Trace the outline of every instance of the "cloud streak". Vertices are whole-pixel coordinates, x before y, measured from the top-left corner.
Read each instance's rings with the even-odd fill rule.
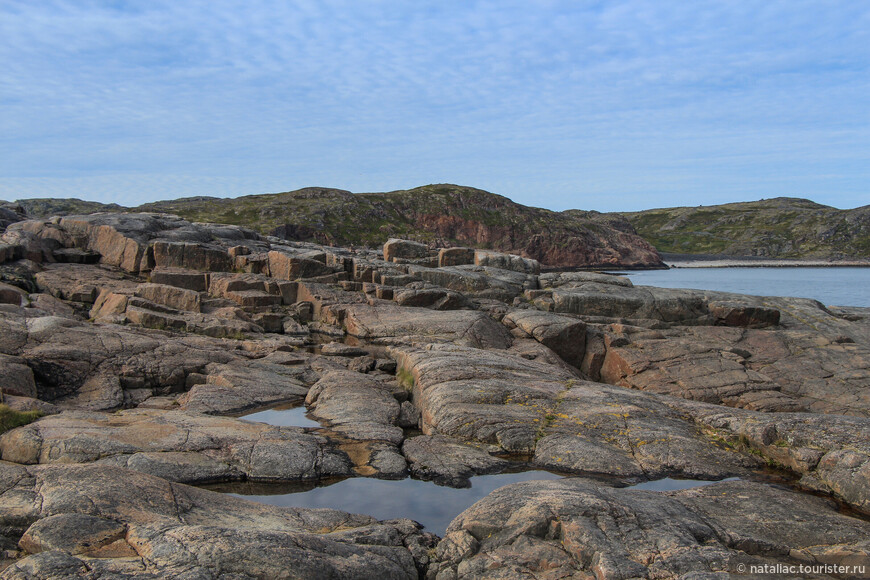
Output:
[[[870,152],[870,8],[850,2],[564,2],[344,2],[54,2],[9,2],[0,7],[0,100],[0,197],[77,196],[128,204],[181,195],[237,195],[323,184],[358,191],[390,190],[435,182],[457,182],[492,190],[524,203],[560,209],[630,210],[653,206],[710,203],[786,195],[804,196],[844,208],[866,203]]]

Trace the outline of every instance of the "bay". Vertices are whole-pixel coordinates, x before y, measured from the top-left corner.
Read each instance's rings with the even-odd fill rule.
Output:
[[[625,273],[635,285],[654,286],[668,288],[685,288],[720,291],[761,296],[784,296],[810,298],[818,300],[827,306],[853,306],[870,307],[870,268],[847,267],[725,267],[721,268],[675,268],[668,270],[637,271]]]

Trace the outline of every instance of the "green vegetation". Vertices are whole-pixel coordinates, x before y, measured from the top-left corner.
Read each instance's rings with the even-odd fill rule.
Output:
[[[21,412],[11,409],[8,405],[0,403],[0,434],[20,426],[27,425],[44,415],[39,411],[31,411]]]
[[[702,254],[780,258],[833,259],[870,258],[870,205],[852,210],[840,210],[802,199],[784,198],[711,206],[667,208],[620,214],[603,214],[593,211],[571,210],[560,212],[520,205],[502,196],[473,188],[447,184],[433,184],[406,190],[381,193],[353,193],[336,189],[311,187],[291,192],[247,196],[236,198],[192,197],[146,204],[134,209],[73,199],[36,199],[15,201],[34,217],[103,211],[150,211],[176,214],[192,221],[225,223],[249,227],[261,233],[331,245],[380,246],[388,237],[400,237],[428,243],[467,245],[485,249],[516,250],[537,236],[545,236],[549,248],[571,252],[573,245],[582,248],[588,239],[635,231],[662,252],[680,254]]]
[[[509,250],[537,235],[545,234],[554,239],[586,240],[607,231],[613,224],[630,231],[631,226],[619,216],[573,210],[560,212],[520,205],[505,197],[474,188],[447,184],[438,184],[391,192],[354,194],[347,191],[325,188],[306,188],[297,191],[227,199],[208,197],[195,197],[151,203],[134,208],[124,208],[74,200],[26,200],[20,203],[35,217],[77,212],[88,213],[95,211],[142,211],[172,213],[192,221],[223,223],[245,226],[262,233],[332,245],[380,246],[388,237],[400,237],[425,242],[445,242],[476,247]],[[486,234],[481,234],[479,228],[487,228]]]
[[[727,204],[718,206],[669,208],[622,214],[639,234],[655,246],[660,252],[682,254],[709,254],[729,256],[758,256],[772,258],[836,259],[870,258],[870,206],[849,210],[842,210],[795,198],[776,198],[755,202]]]
[[[415,384],[415,378],[411,372],[404,368],[400,368],[397,372],[396,376],[397,380],[401,386],[410,391],[414,388]]]

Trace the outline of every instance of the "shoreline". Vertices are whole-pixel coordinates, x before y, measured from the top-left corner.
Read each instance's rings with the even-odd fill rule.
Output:
[[[664,260],[668,267],[672,269],[697,268],[731,268],[735,267],[752,268],[817,268],[866,267],[870,267],[870,261],[837,261],[815,260],[758,260],[728,259],[706,260]]]
[[[836,260],[823,258],[805,259],[776,258],[757,256],[741,256],[729,255],[660,253],[663,262],[670,268],[702,268],[755,267],[782,268],[857,267],[870,267],[870,259],[863,258],[843,259]]]

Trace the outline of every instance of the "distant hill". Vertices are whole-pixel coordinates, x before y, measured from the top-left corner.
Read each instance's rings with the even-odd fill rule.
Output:
[[[804,199],[781,197],[761,201],[708,206],[670,208],[615,214],[628,220],[637,232],[663,253],[724,255],[731,256],[757,256],[775,258],[829,259],[870,258],[870,205],[850,210],[841,210]]]
[[[324,188],[307,188],[291,192],[246,196],[233,199],[198,197],[151,203],[129,210],[173,213],[190,220],[235,224],[250,227],[260,232],[290,239],[315,241],[324,244],[378,246],[390,237],[402,237],[441,246],[466,245],[515,253],[536,259],[551,267],[601,267],[638,268],[662,266],[660,257],[651,245],[635,233],[630,223],[620,216],[574,210],[559,212],[525,206],[498,195],[470,187],[442,184],[392,192],[354,194],[343,190]],[[27,200],[16,202],[34,216],[128,210],[123,208],[98,204],[86,208],[70,210],[78,206],[80,200]]]

